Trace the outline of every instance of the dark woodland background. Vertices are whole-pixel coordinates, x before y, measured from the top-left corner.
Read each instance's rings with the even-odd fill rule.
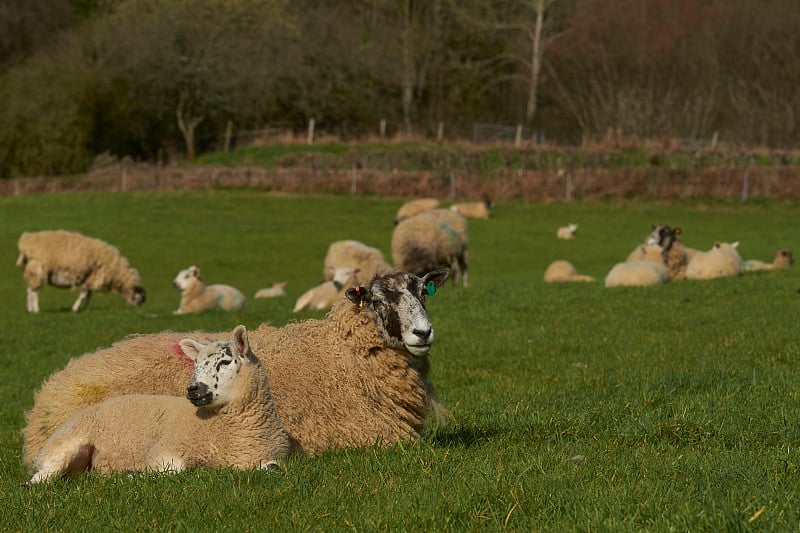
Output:
[[[386,137],[473,139],[479,123],[521,126],[527,140],[576,145],[609,136],[645,139],[719,140],[729,145],[792,148],[800,141],[800,2],[794,0],[213,0],[1,0],[0,17],[0,177],[83,173],[101,155],[162,164],[213,150],[253,129],[304,132],[313,118],[317,132],[345,141],[377,136],[383,121]]]

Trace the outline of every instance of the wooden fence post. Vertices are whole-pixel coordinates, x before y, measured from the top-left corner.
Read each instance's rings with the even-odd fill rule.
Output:
[[[516,128],[515,141],[515,147],[519,148],[521,146],[522,138],[522,125],[518,124]]]
[[[437,133],[437,137],[436,139],[437,143],[441,143],[443,138],[443,132],[444,126],[442,121],[441,120],[438,124]]]
[[[233,124],[231,120],[228,120],[226,126],[224,141],[224,148],[223,146],[224,153],[228,153],[230,150],[230,148],[232,133]]]
[[[386,119],[381,119],[379,126],[379,134],[382,139],[385,138],[386,132]]]
[[[309,119],[308,127],[308,131],[307,144],[312,145],[314,142],[314,135],[315,121],[314,117]]]

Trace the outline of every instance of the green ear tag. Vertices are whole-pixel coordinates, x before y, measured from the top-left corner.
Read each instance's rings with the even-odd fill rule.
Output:
[[[426,294],[429,296],[433,296],[436,292],[436,287],[433,281],[428,281],[426,284],[425,288],[426,290]]]

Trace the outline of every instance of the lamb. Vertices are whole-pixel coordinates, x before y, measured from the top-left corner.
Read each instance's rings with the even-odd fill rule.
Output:
[[[663,261],[663,250],[661,246],[653,244],[641,245],[637,250],[639,259],[618,263],[612,267],[605,279],[605,287],[631,286],[649,286],[667,283],[670,279],[669,271]]]
[[[794,262],[792,251],[780,249],[775,252],[775,256],[772,263],[766,263],[766,262],[754,259],[748,260],[744,262],[745,271],[757,271],[770,270],[789,269]]]
[[[731,277],[741,275],[745,270],[744,263],[736,249],[738,246],[738,241],[733,243],[726,243],[716,242],[709,252],[698,252],[693,256],[686,269],[686,279],[705,280],[721,277]]]
[[[586,282],[594,281],[594,277],[591,276],[578,274],[574,266],[569,261],[563,260],[557,260],[550,264],[546,270],[544,276],[544,282],[569,282],[573,281]]]
[[[396,226],[393,232],[391,244],[391,254],[396,268],[419,275],[433,269],[445,267],[449,268],[454,272],[453,281],[455,285],[460,281],[464,287],[468,286],[468,224],[466,219],[457,213],[446,209],[434,209],[404,220]]]
[[[292,312],[298,312],[305,309],[320,310],[331,307],[335,301],[341,297],[347,289],[358,284],[358,277],[361,271],[348,268],[341,268],[335,269],[331,267],[332,275],[332,279],[327,281],[323,281],[310,289],[298,298]]]
[[[387,447],[403,440],[419,438],[429,414],[440,421],[446,414],[429,379],[430,365],[429,353],[434,340],[434,332],[425,308],[426,296],[432,296],[448,277],[448,270],[436,270],[419,277],[409,273],[395,271],[375,278],[348,291],[333,307],[325,319],[311,319],[279,328],[263,325],[247,335],[256,355],[263,357],[277,414],[289,435],[293,451],[315,454],[332,449],[379,444]],[[184,336],[206,341],[220,338],[220,334],[198,332],[191,334],[165,332],[128,338],[107,348],[75,358],[44,382],[36,394],[24,428],[24,460],[29,464],[39,453],[46,439],[75,411],[115,396],[127,394],[183,395],[193,362],[186,358],[179,342]]]
[[[255,293],[254,298],[271,298],[284,296],[286,295],[285,288],[288,282],[273,282],[268,288],[264,288],[260,289]]]
[[[76,412],[48,438],[34,462],[30,485],[78,471],[94,470],[104,474],[116,471],[139,471],[150,470],[174,472],[197,466],[221,467],[230,466],[241,469],[264,468],[277,465],[289,453],[289,437],[277,416],[265,368],[250,348],[245,327],[240,325],[233,330],[233,339],[202,344],[188,337],[178,342],[182,352],[194,362],[194,370],[185,389],[186,397],[138,394],[117,396]]]
[[[246,305],[246,299],[243,293],[234,287],[222,284],[206,285],[200,276],[200,270],[197,266],[193,265],[188,268],[180,271],[173,282],[174,287],[182,292],[179,307],[173,314],[197,313],[208,310],[219,309],[226,311],[238,311],[244,309]]]
[[[578,224],[570,224],[567,226],[557,228],[557,238],[567,240],[572,239],[577,236]]]
[[[323,280],[332,280],[334,271],[341,268],[348,268],[354,271],[358,270],[362,279],[370,279],[376,275],[388,272],[392,269],[380,250],[355,240],[341,240],[330,244],[324,260]]]
[[[394,223],[395,226],[405,219],[412,217],[426,211],[438,208],[440,204],[439,200],[432,198],[423,198],[409,201],[403,204],[398,210],[395,216]]]
[[[490,215],[490,209],[492,206],[491,201],[486,197],[482,202],[467,202],[452,204],[450,209],[466,218],[481,219],[489,219]]]
[[[70,309],[74,312],[88,307],[92,293],[102,291],[113,291],[124,297],[128,304],[137,306],[145,303],[145,293],[138,271],[130,266],[128,260],[120,254],[118,249],[101,240],[85,236],[77,232],[62,230],[23,232],[18,241],[19,256],[15,264],[23,269],[23,276],[27,284],[27,295],[26,310],[31,313],[39,313],[39,290],[46,284],[60,288],[80,288],[79,296]]]

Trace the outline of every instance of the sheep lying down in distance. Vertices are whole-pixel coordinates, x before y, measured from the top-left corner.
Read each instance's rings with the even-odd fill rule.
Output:
[[[145,293],[138,271],[130,266],[127,259],[121,255],[118,249],[101,240],[85,236],[77,232],[61,230],[52,231],[23,232],[18,241],[19,256],[15,264],[23,269],[23,276],[27,284],[27,312],[39,313],[39,291],[45,285],[61,288],[80,288],[80,294],[70,309],[75,312],[88,305],[93,292],[110,291],[120,294],[131,305],[142,305],[145,300]]]
[[[179,272],[173,282],[174,287],[182,292],[179,307],[173,314],[195,313],[215,309],[227,311],[238,311],[244,309],[246,305],[246,298],[243,293],[234,287],[223,284],[206,285],[200,276],[200,269],[193,265]]]
[[[74,413],[48,439],[34,461],[31,484],[72,473],[89,470],[100,472],[153,470],[175,472],[198,466],[224,467],[230,466],[242,469],[265,468],[286,457],[289,451],[289,437],[277,417],[270,393],[267,375],[260,361],[251,351],[245,328],[240,325],[235,328],[231,340],[200,343],[187,337],[178,343],[184,355],[195,365],[184,391],[185,397],[137,394],[113,397]]]
[[[448,279],[448,270],[435,270],[420,277],[406,272],[394,271],[347,290],[324,319],[312,319],[288,324],[279,328],[263,325],[248,334],[255,355],[263,357],[277,413],[290,438],[294,451],[313,454],[338,448],[379,444],[387,446],[403,440],[419,438],[429,415],[439,420],[445,415],[429,377],[430,367],[429,352],[436,336],[426,310],[426,300]],[[183,395],[193,366],[179,341],[187,336],[203,342],[223,338],[228,334],[196,332],[191,334],[167,332],[131,337],[100,350],[77,357],[47,379],[35,395],[32,409],[27,414],[24,430],[24,460],[30,465],[48,438],[76,411],[118,395],[133,394]]]

